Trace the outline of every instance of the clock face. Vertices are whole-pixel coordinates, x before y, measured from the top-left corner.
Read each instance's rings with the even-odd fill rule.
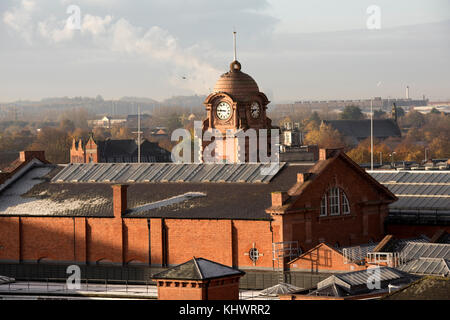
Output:
[[[253,102],[251,105],[250,110],[251,116],[256,119],[260,116],[261,109],[259,103],[257,102]]]
[[[224,102],[220,102],[216,109],[216,113],[217,117],[221,120],[226,120],[230,118],[232,113],[231,107],[228,103]]]

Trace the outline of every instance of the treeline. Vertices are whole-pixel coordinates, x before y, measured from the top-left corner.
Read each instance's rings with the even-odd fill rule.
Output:
[[[425,151],[428,159],[450,158],[450,115],[432,109],[429,114],[423,114],[417,111],[406,112],[402,109],[397,107],[398,124],[402,132],[402,138],[390,138],[383,141],[374,140],[374,161],[390,162],[394,157],[394,161],[414,161],[419,162],[425,160]],[[331,148],[343,148],[356,163],[368,163],[371,159],[371,149],[370,138],[359,143],[356,147],[336,130],[330,126],[321,124],[321,120],[327,116],[322,112],[312,112],[295,117],[288,117],[278,120],[281,127],[285,122],[299,123],[301,131],[305,132],[304,144],[316,144],[320,147]],[[348,106],[335,118],[354,120],[366,118],[359,108],[354,106]],[[374,113],[374,118],[390,118],[391,114],[381,111]]]

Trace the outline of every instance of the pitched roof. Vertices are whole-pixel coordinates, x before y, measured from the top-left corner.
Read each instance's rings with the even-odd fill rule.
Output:
[[[163,279],[186,280],[205,280],[219,278],[239,276],[243,276],[245,272],[206,259],[193,257],[194,258],[184,263],[153,275],[153,279]]]
[[[15,279],[13,278],[8,277],[0,275],[0,285],[2,284],[6,284],[10,283],[15,282]]]
[[[254,183],[268,183],[283,167],[286,163],[281,163],[272,171],[264,172],[270,167],[265,164],[259,163],[225,164],[218,164],[196,163],[192,164],[172,163],[91,163],[85,164],[71,163],[63,168],[52,180],[52,182],[76,182],[103,183],[166,182],[187,182],[191,183],[195,182],[199,183],[203,182]]]
[[[266,296],[277,296],[281,294],[290,294],[302,290],[302,288],[297,287],[293,285],[286,283],[280,283],[265,289],[260,292],[259,295]]]
[[[284,165],[269,183],[219,182],[212,183],[200,182],[163,182],[159,181],[129,183],[128,194],[128,211],[123,217],[143,218],[156,217],[171,218],[261,220],[270,220],[271,216],[264,211],[271,205],[271,192],[286,189],[295,183],[297,173],[306,171],[310,166],[296,165]],[[61,166],[44,166],[40,168],[33,168],[22,178],[17,181],[6,191],[0,194],[0,215],[19,216],[25,215],[38,216],[80,216],[113,217],[111,183],[68,183],[50,182],[63,170]],[[176,197],[185,196],[193,193],[206,195],[201,197],[187,197],[181,201],[168,201]],[[94,174],[97,167],[93,166],[83,174],[90,173]],[[148,206],[156,202],[160,202],[158,206]],[[145,167],[149,164],[132,164]],[[79,168],[88,168],[88,166],[83,166]]]
[[[444,276],[446,277],[450,275],[450,260],[445,259],[441,258],[420,258],[418,259],[412,260],[405,264],[399,267],[399,269],[405,272],[412,273],[412,274],[429,275]]]
[[[425,220],[427,214],[433,218],[436,214],[442,219],[450,220],[450,171],[393,171],[395,170],[377,171],[368,171],[371,176],[386,187],[397,196],[399,200],[389,205],[390,213],[404,219],[410,218],[414,219],[416,213],[420,213]]]
[[[422,278],[399,290],[385,296],[381,299],[390,300],[450,300],[450,279],[448,278],[432,276],[427,276]]]
[[[302,183],[298,182],[291,187],[288,191],[289,198],[286,202],[286,204],[281,207],[274,206],[267,209],[267,213],[284,213],[289,211],[295,203],[295,201],[300,195],[305,194],[312,185],[314,180],[319,179],[324,170],[335,161],[342,160],[347,163],[349,167],[365,177],[366,179],[372,186],[380,191],[380,196],[384,194],[385,200],[389,203],[397,200],[396,196],[384,186],[377,181],[343,152],[338,150],[337,149],[333,156],[325,160],[321,160],[319,161],[307,171],[309,173],[308,179]]]
[[[402,260],[406,262],[420,258],[441,258],[445,259],[450,260],[450,244],[423,243],[417,242],[408,242],[400,252],[400,256]]]
[[[342,135],[353,137],[357,139],[364,139],[370,137],[371,134],[370,129],[371,127],[369,118],[364,120],[323,120],[323,124],[330,125],[335,129],[339,131]],[[375,138],[400,137],[401,133],[400,129],[398,125],[394,120],[390,119],[373,119],[373,134]]]

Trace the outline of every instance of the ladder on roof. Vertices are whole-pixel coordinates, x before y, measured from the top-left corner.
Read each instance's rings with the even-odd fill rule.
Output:
[[[272,243],[272,249],[273,261],[275,261],[274,266],[276,265],[277,274],[278,278],[278,284],[286,282],[284,270],[284,266],[286,261],[290,261],[295,258],[299,256],[301,250],[300,250],[298,245],[298,241],[285,241],[283,242],[278,242]]]

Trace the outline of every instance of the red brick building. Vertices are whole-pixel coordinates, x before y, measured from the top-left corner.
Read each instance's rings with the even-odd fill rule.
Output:
[[[109,139],[102,141],[95,141],[93,135],[91,134],[88,140],[84,141],[74,138],[70,151],[70,163],[115,163],[138,162],[138,145],[136,141],[132,139],[122,140],[117,140]],[[171,162],[170,152],[158,146],[158,144],[150,142],[145,139],[141,142],[141,154],[140,152],[141,162]]]
[[[396,197],[362,170],[343,153],[321,151],[321,159],[314,167],[283,164],[274,176],[260,176],[260,164],[77,164],[64,167],[42,165],[32,168],[0,195],[0,262],[75,262],[81,264],[138,264],[152,266],[168,266],[180,264],[193,256],[201,256],[229,266],[254,269],[271,270],[279,265],[272,258],[274,243],[293,244],[302,251],[310,249],[322,242],[344,245],[351,245],[381,240],[384,235],[383,222],[388,213],[388,204],[395,201]],[[286,257],[284,263],[298,255],[298,251]]]
[[[194,258],[178,266],[169,269],[152,276],[156,281],[158,289],[158,300],[239,300],[239,279],[246,273],[214,262],[206,259],[193,257]]]

